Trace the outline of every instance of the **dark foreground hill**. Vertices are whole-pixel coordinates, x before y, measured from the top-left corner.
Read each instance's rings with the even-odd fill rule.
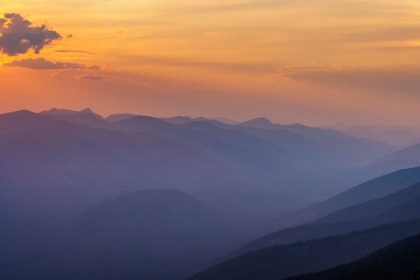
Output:
[[[369,255],[364,258],[349,264],[336,267],[332,269],[317,273],[287,278],[287,280],[382,280],[386,279],[393,280],[416,280],[420,279],[420,234],[394,243]]]
[[[290,276],[318,271],[330,268],[353,261],[400,239],[420,233],[420,224],[419,220],[392,224],[364,231],[332,237],[287,245],[269,247],[251,252],[227,261],[195,275],[187,279],[192,280],[252,280],[256,279],[263,280],[281,279]]]

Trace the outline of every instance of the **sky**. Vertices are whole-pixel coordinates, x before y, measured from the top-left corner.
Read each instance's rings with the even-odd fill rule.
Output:
[[[0,0],[0,112],[28,109],[36,112],[54,107],[79,110],[88,107],[105,116],[124,112],[163,117],[179,115],[187,116],[228,117],[239,121],[264,116],[278,123],[303,123],[311,125],[323,125],[343,122],[349,124],[392,124],[417,125],[420,108],[420,1],[416,0],[203,0],[100,0],[82,1],[44,0],[8,1]]]

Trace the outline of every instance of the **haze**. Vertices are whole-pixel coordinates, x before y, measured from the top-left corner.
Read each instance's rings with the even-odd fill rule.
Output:
[[[420,280],[420,0],[136,0],[28,0],[20,1],[0,0],[0,280],[7,280],[281,280]]]

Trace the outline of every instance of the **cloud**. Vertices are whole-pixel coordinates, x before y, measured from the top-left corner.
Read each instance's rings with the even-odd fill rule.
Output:
[[[102,76],[92,75],[83,75],[81,76],[77,76],[77,78],[85,80],[89,80],[96,81],[104,80],[106,78]]]
[[[80,63],[55,62],[48,61],[43,58],[39,58],[37,59],[25,59],[3,64],[4,66],[13,67],[17,67],[33,69],[38,70],[58,70],[62,69],[83,70],[91,70],[96,71],[100,70],[100,67],[93,65],[88,65]]]
[[[290,78],[294,80],[342,87],[373,90],[385,92],[398,92],[398,94],[410,93],[411,94],[418,94],[420,91],[420,65],[384,65],[386,66],[364,67],[341,66],[318,68],[294,68],[293,71],[289,69],[282,72],[282,76]]]
[[[62,50],[55,50],[52,52],[61,53],[77,53],[84,54],[97,55],[97,53],[93,52],[78,50],[68,50],[64,49]]]
[[[6,13],[3,19],[0,19],[0,52],[10,56],[14,56],[26,53],[32,50],[37,54],[47,45],[48,45],[54,41],[62,38],[60,34],[50,29],[45,25],[35,26],[29,21],[23,18],[20,14],[10,13]]]

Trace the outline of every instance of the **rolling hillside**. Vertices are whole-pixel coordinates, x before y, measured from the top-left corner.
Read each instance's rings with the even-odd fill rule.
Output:
[[[382,198],[377,199],[367,202],[349,207],[339,211],[329,214],[324,217],[317,220],[316,223],[329,223],[351,221],[366,219],[373,219],[375,220],[378,215],[383,215],[390,218],[392,217],[386,214],[394,213],[391,215],[396,217],[400,216],[407,219],[414,218],[413,215],[420,215],[420,212],[408,212],[403,210],[405,206],[413,204],[420,199],[420,183],[407,188]],[[399,213],[398,208],[403,212]]]
[[[283,218],[280,222],[278,223],[284,227],[302,224],[316,220],[330,213],[355,205],[375,199],[383,197],[406,188],[420,182],[420,167],[397,171],[369,181],[361,184],[331,198],[319,203],[313,204],[290,214]]]

